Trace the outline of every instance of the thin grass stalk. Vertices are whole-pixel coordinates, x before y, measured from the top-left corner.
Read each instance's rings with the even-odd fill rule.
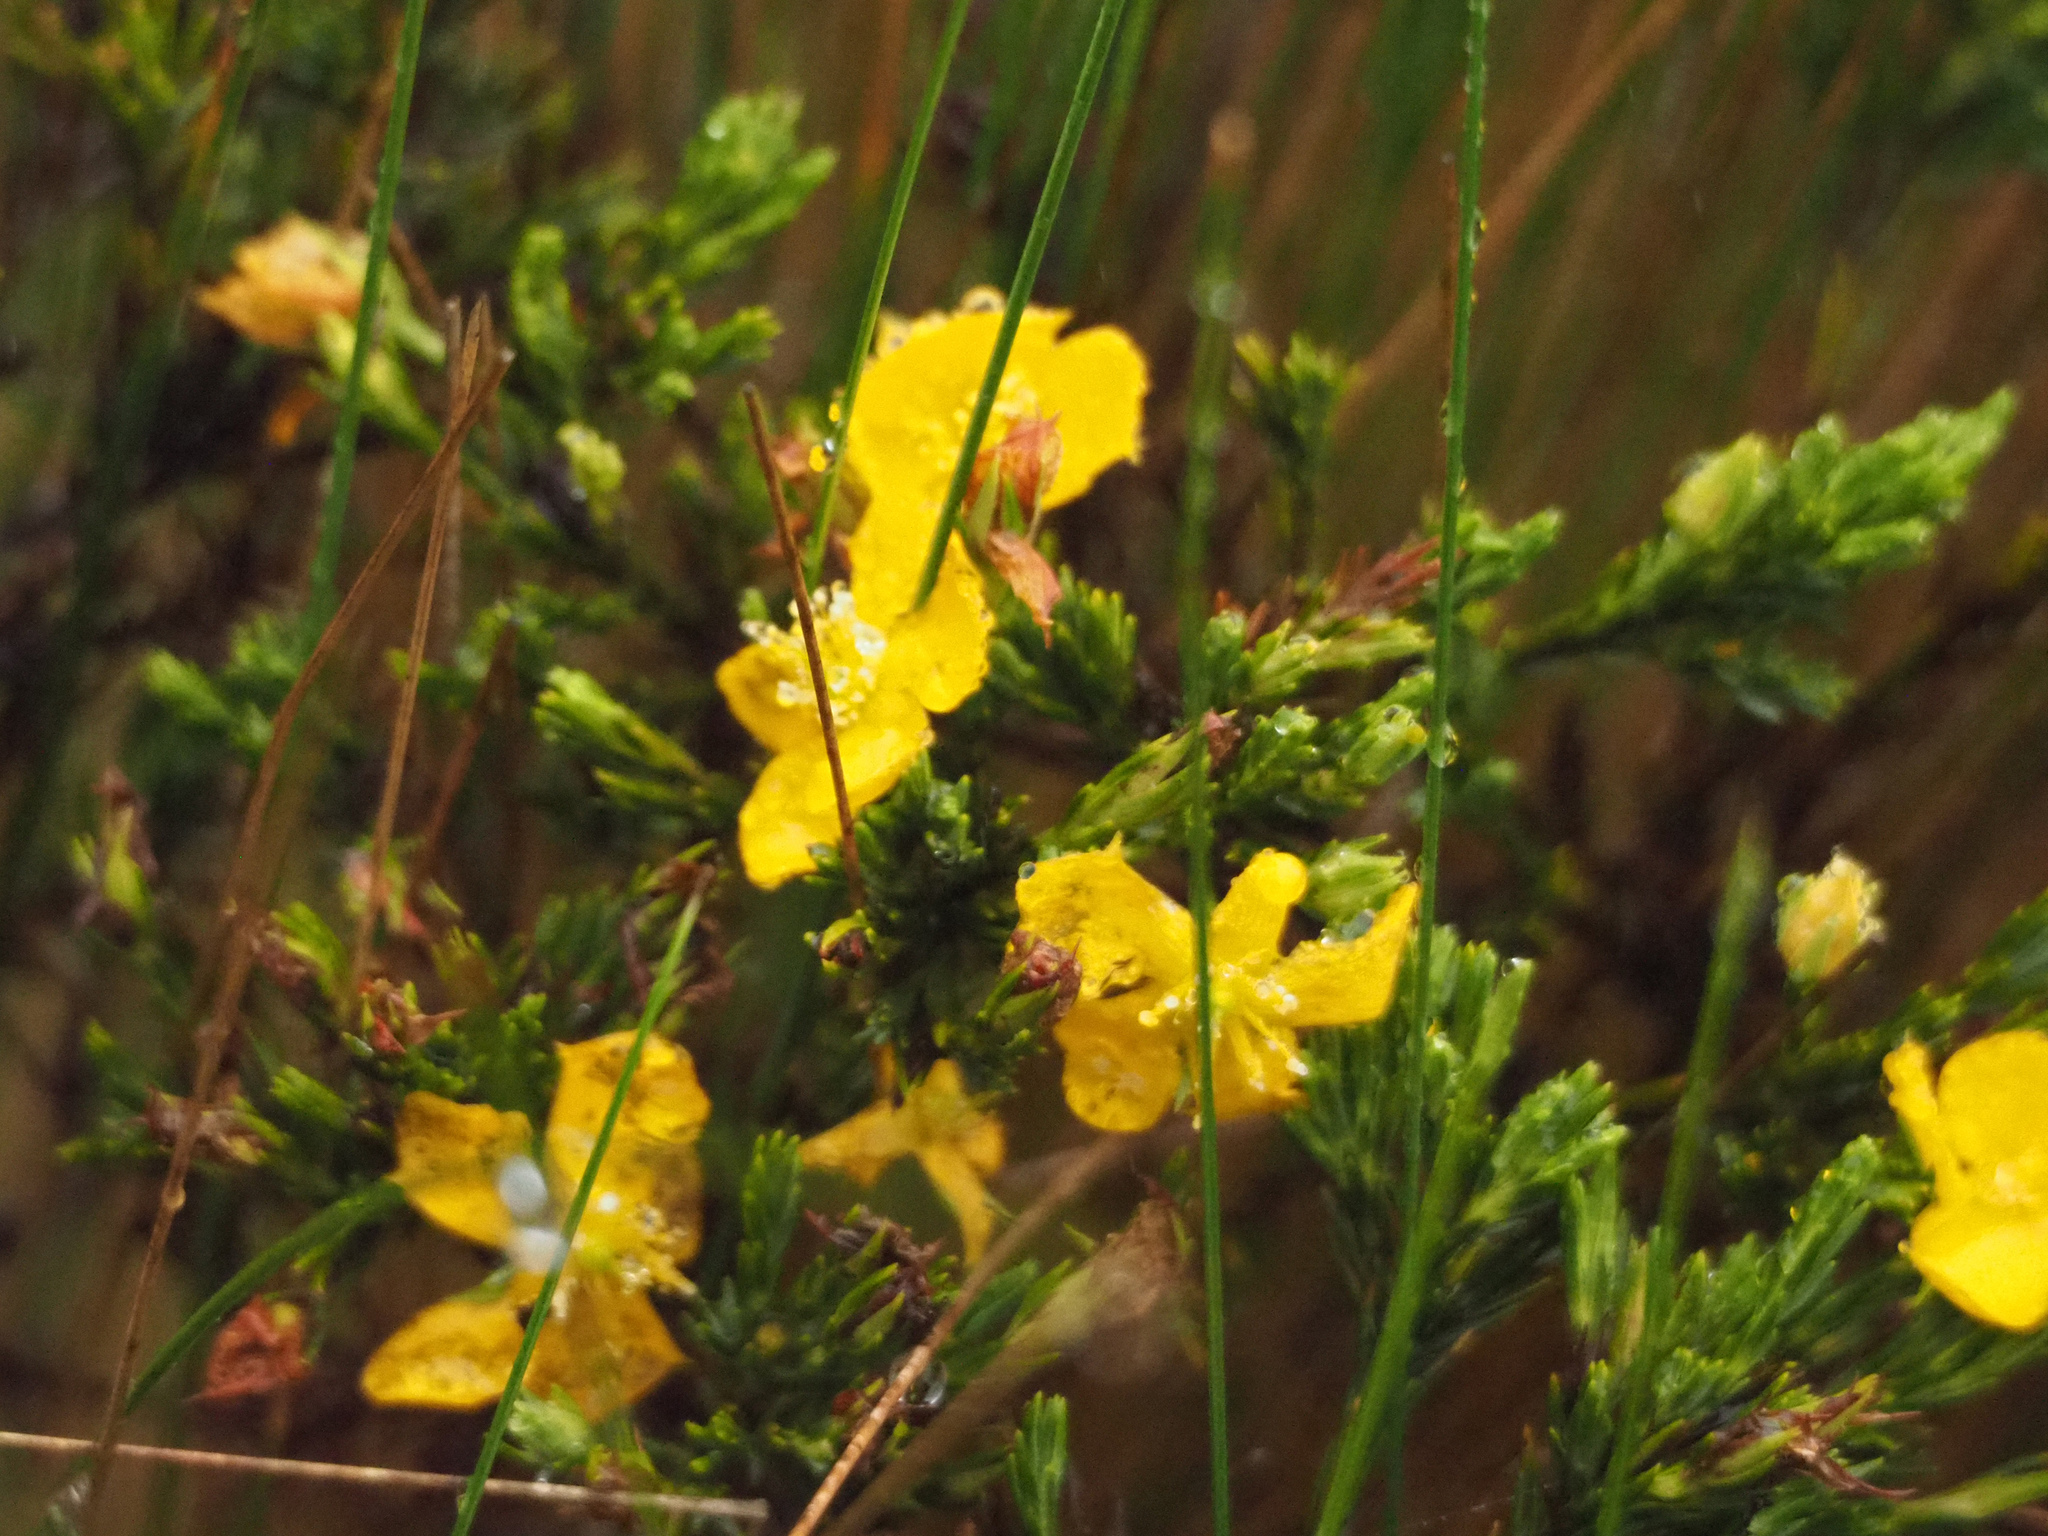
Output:
[[[1022,254],[1015,272],[987,370],[981,384],[922,571],[913,606],[920,609],[936,586],[947,543],[955,525],[1022,316],[1029,299],[1104,70],[1125,0],[1103,0]]]
[[[1354,1401],[1333,1459],[1330,1478],[1315,1528],[1316,1536],[1341,1536],[1353,1513],[1381,1443],[1397,1424],[1408,1394],[1415,1328],[1443,1240],[1463,1201],[1470,1166],[1482,1148],[1490,1089],[1509,1053],[1533,971],[1527,962],[1514,962],[1498,983],[1481,1019],[1479,1033],[1446,1120],[1416,1219],[1404,1234],[1387,1309],[1369,1363],[1365,1385]]]
[[[925,92],[906,147],[884,224],[837,408],[838,414],[833,447],[819,494],[805,563],[806,581],[814,584],[820,579],[850,423],[901,230],[935,116],[972,1],[954,0],[926,83]]]
[[[1746,984],[1748,950],[1769,894],[1770,855],[1762,827],[1753,817],[1742,826],[1729,865],[1718,915],[1707,984],[1686,1071],[1657,1221],[1649,1238],[1642,1327],[1627,1367],[1626,1393],[1607,1468],[1596,1524],[1596,1536],[1615,1536],[1625,1513],[1632,1469],[1646,1426],[1659,1335],[1673,1294],[1675,1257],[1681,1246],[1714,1093],[1725,1061],[1732,1022]]]
[[[467,1536],[482,1500],[543,1326],[550,1316],[555,1293],[574,1246],[576,1234],[652,1030],[680,988],[682,959],[704,899],[707,882],[700,879],[683,911],[650,989],[612,1096],[564,1218],[560,1248],[537,1293],[510,1375],[494,1412],[474,1468],[464,1491],[450,1536]]]
[[[369,356],[375,344],[391,228],[424,27],[426,0],[407,0],[375,197],[366,228],[368,248],[350,363],[340,402],[329,466],[329,484],[320,515],[301,634],[303,646],[309,650],[336,609],[341,550],[363,407],[364,382]]]
[[[36,867],[31,848],[50,821],[50,805],[62,764],[61,740],[81,681],[92,630],[111,576],[113,528],[133,494],[141,460],[181,335],[184,313],[220,183],[225,150],[237,133],[271,0],[250,0],[237,33],[233,59],[221,82],[212,129],[191,162],[171,216],[165,247],[163,306],[143,336],[113,405],[109,427],[80,517],[72,596],[54,638],[52,662],[37,683],[37,704],[26,735],[35,757],[10,821],[0,859],[7,909],[12,909],[31,889]]]
[[[1456,617],[1457,525],[1464,498],[1470,340],[1481,223],[1479,199],[1490,0],[1468,0],[1466,98],[1458,167],[1459,219],[1456,244],[1451,354],[1444,416],[1445,468],[1438,547],[1440,554],[1422,835],[1418,929],[1410,964],[1411,1000],[1405,1067],[1411,1076],[1403,1141],[1403,1244],[1396,1284],[1369,1366],[1366,1396],[1346,1433],[1324,1509],[1323,1532],[1328,1536],[1348,1517],[1362,1486],[1378,1429],[1368,1410],[1376,1386],[1390,1422],[1385,1445],[1391,1529],[1402,1497],[1405,1399],[1383,1375],[1396,1360],[1404,1379],[1423,1276],[1437,1245],[1424,1220],[1422,1095],[1417,1089],[1434,999],[1431,980],[1449,732],[1451,655]],[[1403,1282],[1415,1289],[1411,1300],[1403,1297]]]
[[[367,899],[359,919],[349,973],[359,983],[365,976],[377,920],[387,898],[385,870],[395,825],[430,626],[435,613],[435,597],[451,522],[460,516],[460,463],[451,460],[440,479],[417,591],[405,673],[394,718],[384,780],[371,841]],[[458,302],[450,301],[446,327],[450,421],[460,417],[472,387],[486,328],[480,303],[465,335]]]
[[[1095,240],[1096,230],[1113,181],[1118,156],[1148,52],[1159,0],[1138,0],[1119,40],[1110,81],[1109,96],[1094,148],[1089,173],[1073,226],[1069,256],[1062,287],[1070,297],[1078,293]]]
[[[1243,185],[1255,141],[1251,119],[1239,109],[1225,109],[1211,124],[1201,243],[1192,297],[1200,321],[1190,393],[1187,465],[1183,485],[1178,574],[1185,727],[1198,732],[1213,700],[1202,644],[1207,614],[1208,533],[1218,498],[1217,462],[1222,446],[1234,327],[1241,305],[1234,268],[1241,227]],[[1213,881],[1213,791],[1207,745],[1199,744],[1195,756],[1196,783],[1186,826],[1194,957],[1200,1164],[1202,1183],[1212,1516],[1214,1536],[1228,1536],[1230,1525],[1227,1389],[1219,1156],[1214,1084],[1214,1004],[1210,960],[1210,934],[1215,904]]]
[[[357,1228],[394,1213],[405,1205],[403,1190],[388,1180],[378,1180],[326,1207],[284,1237],[261,1250],[185,1319],[136,1377],[126,1397],[126,1410],[132,1414],[146,1396],[196,1345],[285,1266],[335,1243]]]

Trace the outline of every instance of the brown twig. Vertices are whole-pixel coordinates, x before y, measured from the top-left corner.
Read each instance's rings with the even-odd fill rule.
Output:
[[[227,926],[225,959],[208,1019],[195,1038],[197,1054],[189,1102],[202,1110],[209,1102],[239,1014],[240,999],[255,959],[250,941],[264,913],[259,880],[252,878],[267,809],[276,788],[293,725],[311,688],[348,628],[367,602],[368,595],[452,463],[458,462],[463,441],[511,363],[511,354],[501,351],[490,366],[314,646],[273,719],[270,738],[245,810],[230,865],[229,888],[222,910]],[[124,1418],[146,1310],[165,1255],[171,1225],[182,1203],[202,1115],[188,1115],[171,1153],[124,1332],[95,1454],[81,1524],[88,1525]]]
[[[1694,4],[1694,0],[1658,0],[1638,15],[1627,32],[1580,84],[1485,207],[1483,226],[1488,236],[1480,251],[1479,269],[1482,273],[1504,260],[1547,183],[1586,126],[1632,69],[1669,37]],[[1427,347],[1444,319],[1439,284],[1433,280],[1423,289],[1347,380],[1337,411],[1335,432],[1342,437],[1354,431],[1381,385],[1416,359]]]
[[[911,1387],[925,1374],[936,1355],[980,1292],[1059,1209],[1129,1150],[1131,1138],[1113,1135],[1103,1137],[1080,1152],[1052,1178],[1036,1199],[1000,1235],[966,1277],[955,1297],[922,1342],[908,1354],[880,1397],[860,1423],[788,1536],[811,1536],[849,1476],[871,1448]]]
[[[435,598],[449,522],[459,514],[461,488],[459,459],[451,459],[442,472],[417,589],[405,674],[394,719],[383,788],[373,830],[366,898],[355,936],[349,976],[358,984],[364,977],[378,915],[386,898],[385,872],[410,741],[430,622],[435,612]],[[446,320],[450,425],[462,415],[475,375],[484,328],[484,302],[478,302],[465,332],[458,303],[450,301]]]
[[[512,662],[517,636],[516,626],[509,620],[502,626],[476,696],[465,714],[456,743],[445,765],[432,810],[425,825],[409,878],[416,885],[433,877],[439,861],[439,853],[459,790],[465,781],[483,731],[492,695]]]
[[[250,1456],[154,1445],[122,1445],[117,1452],[123,1460],[172,1466],[199,1471],[339,1483],[391,1493],[460,1493],[468,1479],[455,1475],[281,1458]],[[743,1500],[629,1491],[492,1478],[485,1485],[486,1494],[599,1511],[671,1513],[763,1523],[771,1513],[765,1500]],[[0,1448],[54,1455],[67,1455],[93,1450],[93,1441],[0,1430]]]
[[[793,532],[778,471],[775,467],[759,393],[750,383],[743,391],[750,417],[753,441],[769,493],[802,633],[839,814],[842,852],[852,906],[857,910],[866,906],[855,839],[853,813],[847,788],[823,660],[806,583],[802,557]]]

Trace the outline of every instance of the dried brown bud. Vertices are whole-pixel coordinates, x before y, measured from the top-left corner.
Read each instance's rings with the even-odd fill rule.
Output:
[[[378,1054],[395,1055],[423,1042],[442,1024],[460,1016],[460,1009],[434,1013],[423,1012],[410,985],[400,987],[384,977],[371,977],[361,983],[363,1034]]]
[[[229,1166],[253,1166],[264,1160],[272,1145],[242,1109],[232,1104],[238,1090],[234,1081],[228,1078],[221,1086],[222,1105],[200,1111],[193,1155],[211,1162]],[[190,1100],[151,1088],[139,1121],[154,1141],[168,1149],[177,1143],[191,1113]]]
[[[978,454],[968,494],[969,505],[977,501],[991,472],[1013,492],[1027,520],[1036,520],[1044,493],[1050,489],[1058,470],[1063,449],[1056,419],[1028,415],[1018,418],[1001,440]]]
[[[821,960],[828,965],[844,968],[855,968],[867,962],[873,951],[866,929],[857,917],[841,919],[819,937],[818,950]]]
[[[1220,767],[1236,749],[1244,735],[1232,717],[1209,711],[1204,714],[1201,725],[1212,767]]]
[[[1331,621],[1397,612],[1415,602],[1424,588],[1439,575],[1441,563],[1435,556],[1437,540],[1431,539],[1412,542],[1375,560],[1363,546],[1344,552],[1329,579],[1319,617]]]
[[[1011,936],[1008,964],[1018,972],[1017,991],[1027,993],[1053,989],[1055,997],[1043,1022],[1048,1028],[1065,1015],[1077,998],[1082,976],[1075,953],[1020,929]]]
[[[989,533],[986,547],[991,563],[1033,615],[1049,648],[1053,628],[1052,613],[1061,596],[1060,580],[1052,567],[1027,539],[997,528]]]
[[[309,1374],[306,1356],[306,1318],[301,1308],[289,1302],[259,1297],[245,1304],[217,1333],[206,1363],[203,1388],[192,1401],[216,1403],[271,1395]]]

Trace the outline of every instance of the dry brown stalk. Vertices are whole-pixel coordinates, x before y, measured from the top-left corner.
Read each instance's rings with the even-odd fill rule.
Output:
[[[750,417],[753,443],[767,485],[804,642],[839,814],[842,852],[851,903],[857,911],[865,906],[850,798],[848,794],[825,670],[803,567],[803,559],[792,528],[779,475],[774,462],[758,391],[750,384],[743,391]]]
[[[121,1445],[117,1453],[122,1460],[175,1466],[196,1471],[338,1483],[393,1493],[461,1493],[468,1479],[457,1475],[225,1453],[149,1445]],[[572,1485],[491,1479],[484,1485],[487,1495],[569,1506],[581,1511],[672,1513],[756,1523],[765,1522],[770,1512],[766,1501],[633,1492]],[[0,1431],[0,1448],[67,1456],[94,1449],[91,1441],[48,1435]]]
[[[273,719],[271,734],[244,812],[231,862],[223,913],[226,929],[225,956],[207,1021],[195,1036],[196,1058],[189,1102],[202,1109],[209,1104],[238,1018],[241,996],[255,960],[250,940],[264,915],[257,856],[267,810],[276,789],[293,726],[309,692],[387,566],[451,463],[458,462],[463,442],[510,365],[511,353],[499,352],[490,365],[313,648]],[[187,1115],[166,1170],[115,1368],[80,1523],[88,1529],[118,1439],[136,1363],[144,1317],[166,1251],[171,1224],[181,1206],[202,1116]]]
[[[1031,1205],[1012,1221],[969,1273],[952,1301],[924,1339],[909,1355],[856,1429],[788,1536],[812,1536],[849,1476],[870,1450],[911,1387],[924,1376],[936,1355],[980,1292],[1066,1203],[1128,1151],[1133,1139],[1109,1134],[1078,1152],[1048,1183]]]
[[[1514,168],[1484,211],[1482,227],[1488,237],[1479,250],[1478,271],[1482,274],[1503,260],[1547,183],[1588,123],[1635,66],[1666,41],[1694,4],[1694,0],[1657,0],[1637,17],[1625,34],[1583,81]],[[1414,297],[1407,309],[1348,378],[1336,415],[1335,432],[1342,437],[1354,431],[1382,385],[1420,357],[1445,319],[1439,283],[1433,281]]]
[[[383,788],[373,832],[366,897],[354,939],[350,975],[357,984],[364,979],[377,918],[387,898],[385,872],[404,774],[430,622],[435,612],[435,599],[449,524],[459,514],[461,490],[460,460],[451,458],[441,475],[417,590],[405,674],[394,719]],[[484,330],[485,302],[476,304],[465,334],[458,303],[450,300],[446,315],[450,424],[461,416],[474,381]]]
[[[516,627],[508,620],[501,628],[476,696],[465,715],[456,742],[445,765],[433,807],[422,832],[409,877],[413,885],[434,878],[441,847],[457,796],[471,766],[499,681],[511,666],[517,635]]]

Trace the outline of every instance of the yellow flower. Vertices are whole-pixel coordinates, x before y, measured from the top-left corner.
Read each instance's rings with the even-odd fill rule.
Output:
[[[909,611],[924,546],[899,545],[854,552],[850,585],[837,583],[813,596],[817,630],[850,802],[856,812],[888,792],[933,739],[928,716],[953,710],[977,690],[988,669],[988,639],[993,623],[979,575],[957,536],[950,542],[937,586],[923,609]],[[734,715],[773,754],[739,815],[739,842],[746,873],[755,884],[769,889],[815,868],[812,846],[837,841],[837,804],[801,633],[756,622],[744,627],[752,643],[720,665],[716,681]]]
[[[330,313],[353,318],[360,305],[366,261],[366,239],[359,233],[341,233],[292,213],[263,235],[241,242],[234,251],[235,272],[197,294],[198,304],[259,344],[282,348],[302,347],[312,338],[320,315]]]
[[[505,1253],[511,1273],[422,1311],[386,1340],[365,1365],[361,1379],[366,1396],[382,1405],[468,1410],[491,1403],[504,1391],[523,1331],[523,1315],[561,1248],[559,1217],[582,1176],[633,1037],[623,1031],[557,1048],[562,1070],[539,1162],[534,1160],[530,1124],[521,1114],[414,1092],[402,1105],[397,1125],[398,1166],[393,1176],[416,1209],[449,1232]],[[682,1288],[681,1267],[695,1254],[701,1237],[701,1176],[694,1142],[710,1108],[686,1051],[656,1037],[648,1042],[579,1228],[526,1379],[527,1388],[544,1396],[559,1385],[594,1418],[635,1402],[683,1360],[646,1291]]]
[[[982,1254],[993,1223],[983,1180],[1002,1166],[1006,1147],[1001,1123],[994,1115],[978,1110],[966,1093],[958,1066],[948,1059],[934,1064],[922,1082],[906,1090],[901,1105],[881,1101],[802,1145],[802,1158],[807,1165],[842,1171],[866,1188],[874,1183],[890,1163],[906,1155],[915,1157],[960,1223],[966,1259],[971,1263]]]
[[[1877,913],[1883,887],[1860,862],[1837,848],[1824,870],[1815,875],[1790,875],[1780,882],[1776,941],[1789,972],[1800,986],[1813,986],[1835,977],[1865,945],[1883,939],[1885,928]]]
[[[1889,1054],[1884,1064],[1893,1106],[1934,1178],[1936,1198],[1916,1219],[1903,1250],[1929,1283],[1969,1316],[2010,1331],[2033,1331],[2048,1321],[2048,1107],[2048,1034],[2025,1028],[1987,1035],[1953,1053],[1940,1073],[1938,1090],[1926,1046],[1912,1041]]]
[[[953,313],[931,315],[897,328],[864,371],[858,405],[846,433],[846,459],[868,487],[870,506],[851,541],[852,557],[909,547],[921,558],[929,542],[999,328],[1002,300],[987,290],[977,290]],[[1137,459],[1148,376],[1146,361],[1128,335],[1112,326],[1094,327],[1060,339],[1071,312],[1032,306],[1024,312],[983,441],[993,448],[1021,421],[1036,417],[1055,420],[1061,446],[1058,468],[1040,503],[1047,510],[1078,498],[1114,462]],[[900,606],[906,606],[921,566],[907,563]]]
[[[1192,920],[1187,912],[1130,867],[1117,844],[1106,850],[1062,856],[1039,863],[1016,887],[1022,929],[1075,953],[1082,975],[1078,1000],[1054,1030],[1065,1053],[1064,1086],[1069,1106],[1086,1123],[1111,1131],[1144,1130],[1166,1113],[1192,1064],[1196,1041]],[[1215,908],[1211,929],[1211,979],[1216,1023],[1215,1092],[1219,1119],[1284,1109],[1296,1103],[1306,1068],[1295,1034],[1304,1027],[1359,1025],[1380,1018],[1391,1001],[1418,895],[1413,884],[1396,890],[1368,932],[1356,939],[1305,941],[1283,957],[1278,950],[1289,911],[1307,890],[1307,870],[1297,857],[1267,849],[1254,857]]]

